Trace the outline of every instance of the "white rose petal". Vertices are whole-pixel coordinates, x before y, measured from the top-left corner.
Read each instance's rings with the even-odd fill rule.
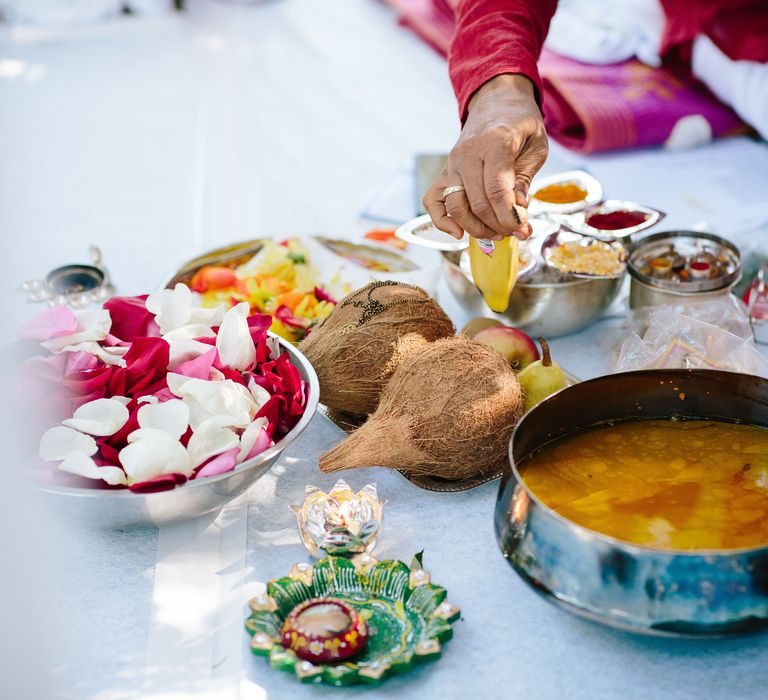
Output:
[[[192,339],[175,341],[169,343],[170,347],[169,370],[174,370],[183,363],[197,358],[212,350],[214,346]]]
[[[268,391],[256,383],[251,376],[248,383],[248,388],[256,408],[256,413],[271,397]]]
[[[157,404],[159,400],[157,396],[151,395],[145,395],[138,398],[137,401],[138,404],[142,404],[146,403],[153,404]]]
[[[90,436],[64,426],[57,426],[50,429],[43,434],[39,447],[39,456],[46,461],[54,461],[64,459],[74,453],[80,453],[86,456],[94,455],[98,448],[94,439]]]
[[[146,308],[155,315],[155,319],[159,326],[162,336],[190,323],[192,307],[192,293],[186,285],[178,284],[172,289],[164,289],[149,295],[146,301]]]
[[[209,381],[187,377],[169,372],[167,379],[170,391],[176,396],[183,399],[190,409],[190,426],[196,431],[199,425],[212,416],[218,417],[221,425],[244,428],[250,423],[254,413],[254,403],[247,389],[231,380],[217,381]]]
[[[191,312],[191,322],[205,325],[209,327],[220,325],[226,313],[227,309],[226,305],[222,304],[214,308],[194,307]]]
[[[118,401],[124,405],[126,406],[131,403],[132,399],[130,397],[122,396],[117,396],[118,395],[110,397],[113,400]]]
[[[216,335],[209,326],[201,324],[188,324],[162,335],[163,339],[170,344],[179,343],[185,341],[193,340],[197,338],[214,338]],[[207,345],[209,351],[213,346]]]
[[[165,474],[174,473],[180,473],[190,476],[193,472],[187,451],[180,442],[165,434],[150,436],[136,441],[129,444],[120,451],[119,456],[120,461],[131,483],[143,482]]]
[[[109,436],[119,431],[126,423],[129,417],[129,412],[125,405],[118,400],[112,399],[97,399],[81,406],[74,413],[73,418],[62,421],[63,425],[93,436]]]
[[[219,370],[214,367],[211,367],[209,378],[210,381],[224,381],[226,378],[224,374]]]
[[[120,468],[111,466],[98,467],[90,457],[81,452],[74,452],[65,459],[58,467],[59,470],[92,479],[101,479],[111,485],[127,485],[127,480],[126,475]]]
[[[101,341],[107,336],[111,328],[111,319],[108,309],[84,309],[73,312],[77,321],[77,330],[71,335],[58,337],[41,343],[42,347],[54,352],[61,352],[65,347],[75,345],[87,341]]]
[[[236,433],[229,428],[221,425],[217,417],[212,417],[199,425],[190,438],[187,449],[192,466],[196,467],[203,463],[210,458],[239,446],[239,439]]]
[[[173,399],[160,403],[143,405],[138,411],[137,417],[140,428],[156,429],[163,431],[178,441],[185,432],[189,424],[190,413],[189,408],[182,400]]]
[[[251,451],[261,430],[267,427],[269,421],[265,418],[261,418],[254,421],[245,429],[240,438],[240,451],[237,458],[238,463],[242,462]]]
[[[168,433],[162,430],[151,428],[140,428],[131,432],[127,437],[127,443],[137,442],[139,440],[154,437],[161,437],[159,438],[169,437]]]
[[[276,360],[280,355],[282,351],[279,341],[276,337],[268,336],[266,340],[267,347],[269,351],[271,359]]]
[[[254,364],[256,356],[256,349],[250,333],[247,321],[250,307],[248,303],[243,302],[235,306],[227,312],[221,324],[216,341],[216,345],[221,363],[233,369],[242,371],[248,369]]]
[[[126,363],[123,357],[128,351],[130,347],[124,346],[118,346],[106,347],[95,341],[86,341],[72,345],[68,345],[60,349],[61,352],[85,352],[97,357],[106,364],[125,367]]]

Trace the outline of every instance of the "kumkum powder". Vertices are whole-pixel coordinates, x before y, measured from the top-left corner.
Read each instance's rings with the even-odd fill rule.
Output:
[[[633,227],[641,224],[647,220],[649,216],[647,213],[639,211],[620,210],[603,213],[596,213],[591,215],[586,218],[586,223],[594,228],[605,230],[618,230]]]
[[[586,190],[574,183],[570,182],[550,184],[538,190],[532,195],[534,198],[547,203],[556,204],[570,204],[584,200],[588,194]]]

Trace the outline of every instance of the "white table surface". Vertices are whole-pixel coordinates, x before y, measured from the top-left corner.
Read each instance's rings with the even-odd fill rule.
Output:
[[[0,296],[18,302],[17,285],[60,264],[86,259],[88,243],[99,243],[121,294],[141,293],[155,288],[170,270],[192,255],[224,243],[264,235],[284,236],[318,232],[353,238],[370,227],[357,216],[372,192],[417,152],[446,152],[457,135],[455,106],[443,59],[397,26],[393,13],[375,0],[275,0],[248,9],[197,0],[186,17],[127,19],[86,29],[0,32],[0,234],[8,265],[0,280]],[[372,689],[342,690],[303,686],[249,654],[242,626],[245,600],[305,556],[288,505],[299,502],[307,482],[330,488],[335,478],[318,472],[317,455],[340,438],[336,428],[318,416],[302,438],[242,501],[227,509],[218,520],[136,531],[100,532],[51,527],[50,546],[59,554],[48,565],[56,611],[48,633],[63,642],[52,664],[58,697],[118,700],[125,698],[310,698],[341,694],[399,698],[522,697],[541,700],[765,698],[768,673],[768,636],[712,641],[672,641],[638,637],[589,624],[557,610],[531,592],[507,566],[494,540],[491,520],[497,484],[454,495],[424,492],[383,468],[343,474],[356,487],[373,480],[388,503],[377,557],[405,559],[424,548],[426,566],[464,612],[441,661]],[[734,141],[676,155],[656,151],[577,159],[555,148],[548,169],[584,164],[602,179],[610,196],[632,197],[668,211],[670,228],[706,223],[743,244],[759,245],[766,232],[765,184],[768,180],[768,148],[751,142]],[[585,332],[553,341],[554,351],[567,368],[583,379],[606,372],[622,324],[622,306]],[[458,324],[466,320],[444,288],[438,295]],[[4,334],[31,311],[12,303]]]

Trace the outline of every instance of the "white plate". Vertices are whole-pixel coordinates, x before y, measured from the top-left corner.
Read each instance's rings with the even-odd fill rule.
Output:
[[[548,176],[534,178],[529,191],[529,214],[533,216],[539,214],[567,214],[575,212],[600,202],[603,196],[603,188],[599,181],[584,170],[573,170],[558,173]],[[587,195],[583,200],[566,204],[555,204],[536,199],[534,195],[537,191],[550,185],[572,183],[587,191]]]

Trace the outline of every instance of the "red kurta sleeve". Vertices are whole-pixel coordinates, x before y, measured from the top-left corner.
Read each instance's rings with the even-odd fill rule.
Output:
[[[531,79],[536,87],[537,97],[540,103],[541,83],[537,67],[537,61],[557,5],[557,0],[460,0],[456,12],[456,28],[449,54],[449,72],[458,101],[462,122],[466,117],[467,107],[471,97],[482,85],[495,76],[506,73],[522,74]]]

